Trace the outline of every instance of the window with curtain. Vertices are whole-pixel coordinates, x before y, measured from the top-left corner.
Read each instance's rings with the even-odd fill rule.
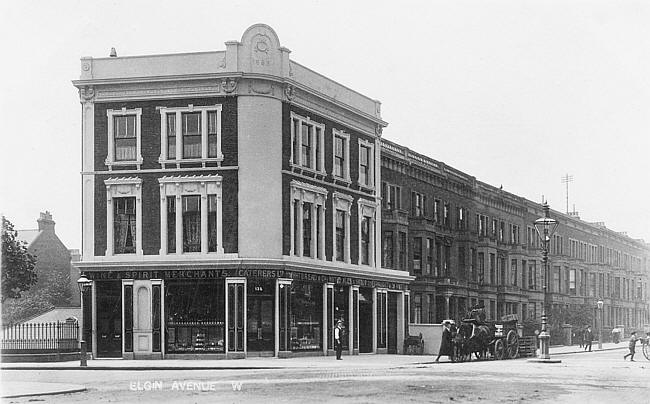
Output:
[[[369,263],[369,253],[370,231],[370,217],[363,216],[361,223],[361,264],[368,265]]]
[[[361,145],[360,147],[359,166],[359,182],[363,185],[370,185],[369,181],[370,171],[370,151],[369,147]]]
[[[384,231],[383,244],[383,267],[388,268],[393,268],[393,231]]]
[[[176,253],[176,196],[167,196],[167,249],[168,253]]]
[[[115,161],[132,161],[136,160],[136,147],[137,143],[136,136],[136,115],[127,115],[125,116],[114,116],[114,137],[115,157]]]
[[[114,254],[136,253],[136,214],[135,209],[136,201],[136,197],[126,197],[124,198],[113,198],[114,210],[114,215],[113,219],[114,227]]]
[[[208,157],[218,157],[217,147],[218,139],[218,126],[217,111],[212,111],[208,113]]]
[[[422,267],[422,238],[417,237],[413,239],[413,273],[418,275],[422,273],[421,269]]]
[[[183,113],[182,116],[183,144],[183,158],[199,158],[202,156],[201,149],[202,144],[201,123],[201,112],[196,112],[194,113]]]
[[[176,159],[176,113],[171,113],[166,115],[167,121],[167,153],[169,159]]]
[[[302,144],[302,165],[306,167],[312,168],[312,158],[311,160],[312,155],[311,148],[312,150],[311,136],[310,131],[312,128],[311,126],[303,124],[301,128]]]
[[[183,252],[201,252],[201,229],[200,196],[196,195],[182,197],[183,209],[182,213],[183,221]]]
[[[217,252],[217,231],[218,233],[217,224],[217,195],[207,195],[208,205],[208,252]]]
[[[311,257],[312,226],[312,203],[303,203],[303,256],[307,257]]]
[[[341,210],[336,210],[336,261],[344,261],[345,245],[345,211]]]
[[[344,168],[345,158],[344,151],[345,139],[340,136],[335,136],[334,141],[334,175],[338,177],[344,177]]]

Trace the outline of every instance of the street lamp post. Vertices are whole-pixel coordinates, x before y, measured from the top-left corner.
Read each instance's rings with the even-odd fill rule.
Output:
[[[550,340],[550,334],[547,329],[547,316],[548,294],[547,287],[549,284],[549,266],[548,257],[550,240],[558,225],[558,221],[549,217],[549,205],[545,202],[543,205],[544,217],[537,219],[534,223],[536,231],[542,244],[542,257],[544,274],[543,295],[542,318],[541,331],[538,337],[540,341],[540,353],[537,362],[557,363],[562,361],[556,360],[551,361],[549,352]]]
[[[603,309],[604,303],[601,298],[597,301],[598,313],[598,318],[599,316],[598,323],[598,349],[602,351],[602,338],[603,316]]]
[[[80,275],[82,276],[78,279],[77,283],[81,296],[82,318],[83,320],[83,311],[84,293],[90,289],[92,282],[83,274]],[[87,361],[86,342],[84,339],[84,328],[83,325],[80,331],[81,338],[80,339],[80,367],[87,367]]]

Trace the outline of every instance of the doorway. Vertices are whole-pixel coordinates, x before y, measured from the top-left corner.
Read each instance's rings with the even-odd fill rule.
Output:
[[[398,299],[401,295],[398,293],[392,292],[388,292],[388,320],[387,324],[388,328],[388,348],[387,352],[390,354],[397,354],[397,343],[398,323],[397,319],[398,315]]]
[[[275,282],[263,280],[250,280],[249,278],[248,283],[247,328],[247,350],[254,352],[274,352],[275,348],[274,333],[274,305],[275,307],[274,294]]]
[[[373,321],[374,317],[373,312],[373,288],[360,288],[359,292],[359,353],[371,353],[373,350]]]
[[[121,312],[122,308],[121,281],[99,281],[96,283],[97,323],[97,357],[122,357],[122,319]]]

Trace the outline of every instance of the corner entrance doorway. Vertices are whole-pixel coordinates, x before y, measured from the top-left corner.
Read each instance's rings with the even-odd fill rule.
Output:
[[[96,323],[97,329],[97,357],[122,357],[122,319],[121,312],[122,308],[121,281],[98,281],[96,284],[96,313],[97,319]]]
[[[248,287],[247,293],[248,297],[247,312],[247,352],[269,353],[272,357],[275,349],[274,332],[274,310],[275,282],[264,280],[253,280],[249,279],[247,283]]]

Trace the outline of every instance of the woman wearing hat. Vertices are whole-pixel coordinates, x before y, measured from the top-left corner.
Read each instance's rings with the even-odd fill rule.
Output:
[[[453,353],[452,333],[451,326],[451,322],[446,319],[443,323],[443,328],[442,337],[439,350],[438,355],[435,361],[438,362],[441,355],[445,355],[449,357],[450,361],[454,362]]]

